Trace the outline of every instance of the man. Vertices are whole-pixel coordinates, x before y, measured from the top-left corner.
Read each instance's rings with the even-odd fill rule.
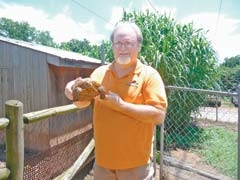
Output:
[[[155,125],[160,124],[164,121],[165,113],[167,106],[167,99],[163,82],[158,72],[154,69],[141,63],[138,59],[138,54],[141,48],[142,40],[142,34],[139,28],[136,24],[128,22],[120,22],[114,29],[111,35],[112,46],[114,54],[114,61],[108,65],[104,65],[94,70],[90,77],[92,79],[103,85],[108,92],[103,100],[97,96],[94,100],[93,122],[94,126],[95,151],[94,180],[152,180],[154,175],[151,159],[153,134]],[[68,83],[66,87],[65,93],[68,98],[72,100],[71,88],[77,82],[85,80],[79,78]],[[81,106],[90,102],[77,102],[76,105]]]

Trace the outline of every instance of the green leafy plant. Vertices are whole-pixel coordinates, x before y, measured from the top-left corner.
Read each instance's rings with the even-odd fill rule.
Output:
[[[148,12],[144,13],[140,12],[135,12],[129,13],[125,12],[124,14],[123,21],[133,21],[140,26],[144,37],[144,39],[140,56],[141,61],[153,67],[158,70],[162,77],[165,85],[172,85],[191,88],[212,89],[219,89],[219,86],[217,82],[218,77],[217,68],[217,60],[214,49],[212,48],[211,44],[205,36],[207,32],[202,29],[195,29],[193,23],[185,24],[179,24],[173,19],[165,15],[161,15],[157,13]],[[169,104],[168,110],[165,122],[166,122],[166,129],[167,133],[174,132],[178,142],[175,142],[175,145],[186,144],[184,138],[188,130],[186,126],[190,125],[192,119],[190,113],[198,111],[198,107],[203,103],[205,97],[198,94],[188,93],[190,92],[177,91],[173,92],[167,91]]]

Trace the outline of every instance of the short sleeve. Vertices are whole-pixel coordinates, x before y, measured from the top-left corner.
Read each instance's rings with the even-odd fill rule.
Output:
[[[146,72],[145,78],[142,91],[144,98],[145,104],[151,105],[158,108],[165,110],[167,109],[167,98],[165,90],[165,86],[162,79],[160,75],[156,70],[151,67],[147,67]]]

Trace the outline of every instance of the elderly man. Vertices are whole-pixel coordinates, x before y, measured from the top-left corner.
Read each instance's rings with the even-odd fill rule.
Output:
[[[112,47],[114,55],[114,60],[111,64],[104,65],[94,70],[90,77],[93,80],[103,85],[107,91],[104,100],[97,96],[94,100],[93,122],[94,126],[95,151],[94,180],[152,180],[154,172],[151,161],[152,145],[152,141],[154,133],[154,128],[156,124],[161,124],[164,120],[165,114],[167,107],[167,101],[164,84],[158,72],[151,67],[143,64],[138,60],[138,54],[140,51],[143,38],[140,29],[136,24],[129,22],[120,22],[115,27],[111,35]],[[84,81],[84,79],[79,78],[69,82],[66,86],[65,93],[68,98],[72,100],[72,87],[78,81]],[[76,102],[77,107],[90,102]]]

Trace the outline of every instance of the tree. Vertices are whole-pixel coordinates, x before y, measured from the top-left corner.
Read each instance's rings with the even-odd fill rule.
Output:
[[[83,54],[88,52],[89,50],[90,49],[91,49],[90,43],[89,41],[85,39],[82,41],[76,39],[72,39],[68,42],[63,42],[60,44],[60,48],[62,49],[69,50],[74,52],[83,53]]]
[[[40,44],[46,46],[53,47],[57,47],[57,45],[54,41],[52,37],[51,37],[49,32],[47,31],[37,31],[39,30],[35,31],[35,37],[33,41],[34,42],[38,44]]]
[[[62,42],[59,47],[60,48],[66,50],[72,51],[75,52],[80,53],[86,56],[92,57],[98,59],[102,59],[106,57],[102,57],[104,53],[109,55],[108,57],[112,58],[113,56],[111,50],[111,43],[103,41],[101,46],[96,45],[94,44],[90,44],[90,42],[86,39],[85,39],[81,41],[76,39],[73,39],[68,42]],[[103,59],[106,61],[112,61],[109,59]],[[102,53],[101,47],[105,47],[104,48]]]
[[[225,58],[223,63],[220,65],[227,67],[235,67],[239,65],[240,65],[240,55],[238,55],[233,57],[227,58]]]
[[[221,86],[222,89],[226,91],[236,91],[237,86],[240,84],[240,55],[238,55],[233,57],[227,58],[225,58],[223,63],[220,66],[221,78],[220,78],[222,83]]]
[[[48,31],[39,31],[32,27],[26,22],[17,22],[10,19],[4,18],[0,18],[0,35],[14,39],[20,40],[28,42],[35,42],[35,43],[53,47],[56,47],[56,43],[53,42],[53,39]]]

